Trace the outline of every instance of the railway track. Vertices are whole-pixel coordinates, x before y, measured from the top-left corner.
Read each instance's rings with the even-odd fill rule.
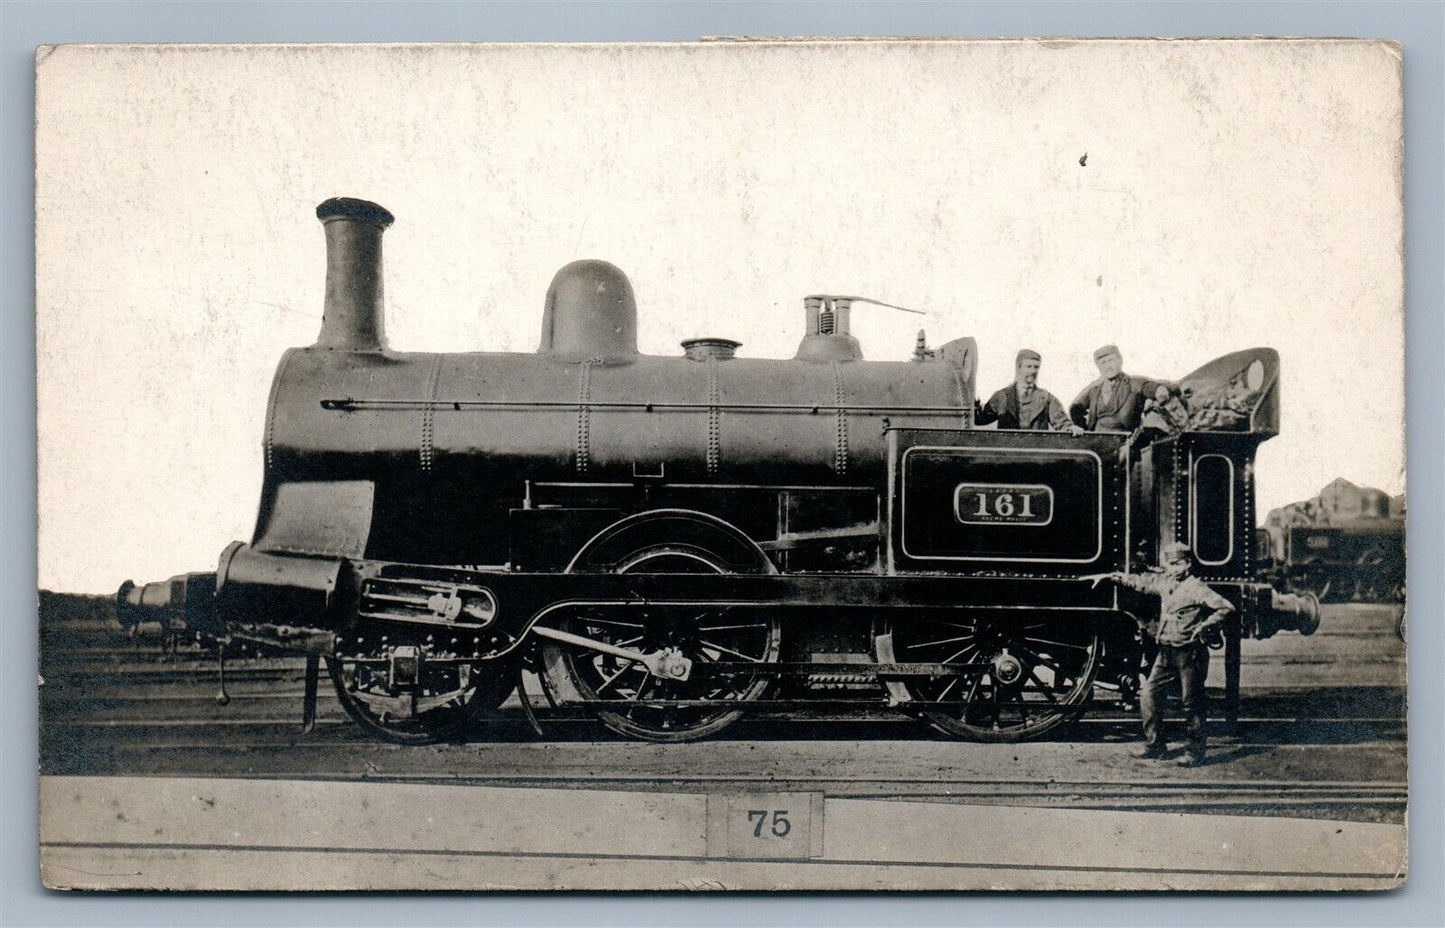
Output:
[[[199,684],[186,688],[190,691],[124,695],[60,693],[46,694],[41,709],[47,725],[59,727],[120,728],[210,726],[224,727],[298,724],[302,690],[259,693],[230,691],[230,703],[222,707],[215,702],[214,688]],[[1336,697],[1334,711],[1308,703],[1308,693],[1245,694],[1239,725],[1307,724],[1323,728],[1343,726],[1370,726],[1382,735],[1403,734],[1404,721],[1400,714],[1372,711],[1401,704],[1401,693],[1356,693],[1353,700]],[[754,721],[793,727],[835,725],[845,730],[863,725],[897,727],[914,724],[908,715],[882,706],[882,699],[805,713],[770,711],[764,702],[749,712]],[[1137,715],[1114,701],[1093,703],[1075,726],[1086,729],[1137,722]],[[532,711],[543,725],[587,725],[594,721],[579,708],[548,706],[540,695],[531,692]],[[334,696],[318,698],[317,725],[350,725]],[[519,701],[514,696],[500,711],[501,718],[478,726],[479,738],[490,725],[491,729],[510,723],[525,724]],[[1221,694],[1213,693],[1215,705],[1222,700]],[[358,731],[357,740],[368,740]]]
[[[241,652],[228,657],[227,678],[228,706],[219,706],[215,656],[193,642],[133,639],[120,630],[107,599],[42,594],[41,714],[46,726],[61,729],[129,730],[214,728],[235,731],[295,723],[305,683],[302,658],[251,656]],[[1262,643],[1244,656],[1246,687],[1241,708],[1242,726],[1308,724],[1320,729],[1375,728],[1382,737],[1404,737],[1403,645],[1388,635],[1396,610],[1380,607],[1353,608],[1365,621],[1338,621],[1352,607],[1334,607],[1335,616],[1306,647],[1278,648],[1300,640],[1292,636]],[[837,702],[802,712],[795,727],[780,719],[770,720],[783,728],[834,724],[855,734],[862,726],[909,729],[912,720],[886,707],[881,698],[862,695],[846,707]],[[1078,727],[1087,730],[1132,723],[1135,716],[1106,694],[1093,702]],[[534,713],[545,724],[564,729],[590,721],[581,709],[549,707],[529,676],[528,690]],[[341,726],[346,717],[328,687],[321,687],[317,724]],[[1328,667],[1337,678],[1333,686],[1290,683],[1302,668]],[[767,717],[771,704],[752,706],[751,715]],[[521,716],[516,696],[502,712]],[[504,724],[490,726],[492,736],[507,729]]]
[[[88,614],[42,622],[41,768],[51,774],[187,776],[626,790],[822,792],[826,796],[1076,808],[1276,815],[1400,823],[1405,814],[1403,644],[1380,633],[1393,630],[1394,611],[1367,607],[1311,639],[1276,639],[1246,652],[1242,718],[1233,731],[1216,722],[1212,749],[1218,765],[1190,771],[1139,763],[1128,756],[1137,736],[1137,716],[1103,693],[1079,722],[1043,741],[1014,745],[959,744],[934,738],[925,726],[881,704],[819,710],[782,720],[757,713],[712,740],[686,745],[644,745],[610,736],[579,709],[548,707],[532,680],[529,697],[548,737],[537,741],[515,698],[458,743],[405,749],[373,741],[351,723],[327,686],[322,688],[315,728],[304,733],[299,725],[305,663],[292,657],[228,657],[229,706],[218,706],[215,656],[185,642],[169,646],[126,638],[106,615],[107,603],[82,601]],[[1329,672],[1328,685],[1298,681],[1301,669]]]

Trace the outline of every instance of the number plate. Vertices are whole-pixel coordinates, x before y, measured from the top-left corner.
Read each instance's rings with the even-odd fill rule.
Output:
[[[1008,524],[1034,526],[1048,525],[1053,519],[1053,490],[1047,485],[1029,485],[962,483],[956,487],[954,495],[954,512],[958,521],[965,524]]]
[[[708,855],[713,857],[744,858],[805,859],[822,855],[823,797],[822,793],[771,793],[767,794],[709,795],[707,805],[708,820],[707,831]]]

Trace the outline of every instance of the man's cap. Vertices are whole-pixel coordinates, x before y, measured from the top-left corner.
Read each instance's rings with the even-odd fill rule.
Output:
[[[1165,561],[1174,561],[1182,559],[1190,559],[1192,556],[1191,548],[1186,544],[1179,542],[1170,542],[1163,546],[1161,552],[1161,559]]]
[[[1018,351],[1015,361],[1015,367],[1019,366],[1025,359],[1033,359],[1041,362],[1041,355],[1037,352],[1026,348]]]
[[[1094,351],[1093,357],[1096,361],[1111,354],[1116,355],[1120,354],[1119,348],[1113,344],[1107,344]]]

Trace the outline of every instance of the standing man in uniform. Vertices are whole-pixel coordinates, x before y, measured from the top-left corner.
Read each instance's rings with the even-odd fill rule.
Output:
[[[1110,344],[1097,349],[1093,356],[1101,378],[1088,385],[1070,406],[1071,419],[1088,431],[1118,430],[1132,433],[1140,424],[1146,387],[1152,386],[1151,382],[1125,374],[1122,370],[1122,357],[1117,346]]]
[[[1201,765],[1205,757],[1206,679],[1209,667],[1209,649],[1204,639],[1210,629],[1224,622],[1235,610],[1232,604],[1191,573],[1192,557],[1189,546],[1176,542],[1164,545],[1161,555],[1161,571],[1140,575],[1110,574],[1106,577],[1125,588],[1160,596],[1160,619],[1157,634],[1158,651],[1141,693],[1140,703],[1145,745],[1137,756],[1147,759],[1162,759],[1168,753],[1160,716],[1168,686],[1177,680],[1180,684],[1182,701],[1187,720],[1187,746],[1177,765],[1188,767]]]
[[[1037,385],[1038,374],[1041,364],[1041,355],[1029,349],[1021,349],[1016,356],[1015,383],[996,391],[985,405],[981,405],[975,400],[975,425],[982,425],[997,422],[999,429],[1047,430],[1066,431],[1073,435],[1082,434],[1083,429],[1073,423],[1057,398]]]

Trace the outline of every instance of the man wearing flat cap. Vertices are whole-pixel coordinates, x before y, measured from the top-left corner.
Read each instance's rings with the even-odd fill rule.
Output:
[[[975,400],[975,425],[984,425],[997,422],[999,429],[1046,430],[1066,431],[1074,435],[1082,434],[1083,429],[1073,423],[1056,396],[1036,385],[1042,357],[1031,349],[1021,349],[1016,356],[1014,383],[995,392],[986,404],[981,405]]]
[[[1187,720],[1187,747],[1177,763],[1181,766],[1198,766],[1204,762],[1206,745],[1205,728],[1206,704],[1205,683],[1209,667],[1209,649],[1205,641],[1211,629],[1223,623],[1235,610],[1232,604],[1191,573],[1192,555],[1189,546],[1176,542],[1162,546],[1159,571],[1142,574],[1109,573],[1107,579],[1130,589],[1160,597],[1160,620],[1155,637],[1159,648],[1141,692],[1140,705],[1145,744],[1138,757],[1163,760],[1168,751],[1160,716],[1168,687],[1177,680],[1181,688],[1181,700]]]
[[[1093,356],[1101,377],[1084,389],[1071,405],[1069,412],[1073,421],[1089,431],[1118,431],[1133,432],[1140,424],[1146,392],[1151,396],[1157,383],[1125,374],[1122,370],[1122,357],[1117,345],[1110,344],[1097,349]]]

